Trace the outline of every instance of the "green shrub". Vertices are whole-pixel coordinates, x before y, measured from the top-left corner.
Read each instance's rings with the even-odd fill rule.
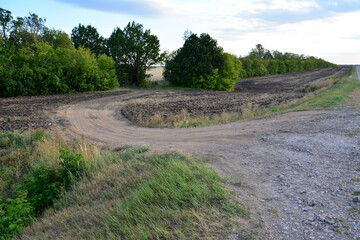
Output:
[[[33,207],[36,214],[39,215],[47,207],[53,205],[53,200],[57,198],[60,192],[62,184],[59,174],[55,169],[46,168],[42,166],[36,167],[29,173],[24,176],[22,184],[18,186],[17,191],[23,191],[27,192],[27,196],[28,200]]]
[[[74,46],[62,47],[56,47],[46,42],[39,41],[32,48],[24,47],[20,47],[16,50],[0,52],[0,96],[5,96],[7,97],[21,95],[42,95],[62,93],[107,90],[112,89],[119,86],[114,66],[114,62],[111,58],[101,54],[98,58],[87,49],[80,48],[76,50]]]
[[[11,239],[15,234],[19,234],[23,231],[23,227],[30,222],[33,218],[32,213],[33,213],[33,209],[30,202],[27,201],[26,197],[26,193],[19,193],[17,198],[13,199],[8,199],[6,203],[0,204],[0,239]]]
[[[59,164],[63,167],[59,170],[40,166],[35,167],[32,171],[24,176],[22,183],[17,187],[17,191],[23,192],[27,192],[27,197],[34,209],[36,215],[40,215],[47,207],[52,206],[55,199],[57,199],[62,190],[70,190],[73,183],[81,178],[84,168],[84,162],[81,160],[82,156],[81,154],[74,154],[60,148],[60,160]]]

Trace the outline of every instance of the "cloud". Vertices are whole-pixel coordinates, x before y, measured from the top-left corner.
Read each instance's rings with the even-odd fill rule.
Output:
[[[114,13],[118,13],[138,16],[151,17],[161,15],[162,11],[149,1],[125,0],[67,0],[56,0],[56,1],[68,4],[82,8],[94,10],[107,12]]]

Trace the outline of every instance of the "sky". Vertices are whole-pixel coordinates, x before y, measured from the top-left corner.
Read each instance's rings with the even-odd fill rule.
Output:
[[[337,64],[360,64],[360,26],[360,0],[218,0],[0,0],[0,7],[11,11],[14,17],[23,17],[33,13],[46,18],[46,26],[62,30],[69,34],[73,28],[81,24],[94,26],[103,37],[109,37],[116,26],[124,29],[128,22],[134,21],[143,25],[145,29],[151,29],[152,34],[158,35],[162,50],[173,51],[183,46],[183,33],[188,30],[196,34],[207,33],[211,35],[225,51],[240,56],[246,56],[256,44],[261,44],[267,49],[308,55],[318,57]]]

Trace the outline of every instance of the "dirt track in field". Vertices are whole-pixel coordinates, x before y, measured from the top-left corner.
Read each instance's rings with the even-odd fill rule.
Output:
[[[78,103],[62,109],[57,116],[61,119],[66,119],[69,133],[73,136],[82,136],[92,141],[114,146],[149,144],[154,152],[164,152],[181,150],[209,160],[209,165],[217,170],[222,175],[230,179],[228,186],[236,192],[244,206],[248,208],[252,217],[252,224],[239,226],[228,239],[242,239],[239,233],[243,228],[247,231],[256,231],[259,239],[360,239],[360,202],[352,194],[360,189],[360,162],[359,158],[360,130],[360,112],[342,108],[337,111],[316,111],[288,113],[267,119],[237,122],[221,125],[190,129],[153,129],[136,127],[121,113],[130,103],[134,111],[145,112],[140,106],[150,106],[155,103],[154,99],[163,100],[163,106],[168,106],[169,112],[173,112],[172,101],[182,104],[192,98],[204,99],[215,96],[211,101],[202,101],[203,106],[222,98],[226,93],[191,92],[167,92],[163,93],[143,91],[137,91],[118,96],[112,96]],[[291,94],[297,85],[293,83],[291,88],[281,87],[283,94]],[[237,87],[244,89],[247,88],[254,92],[254,83],[248,83]],[[245,94],[241,90],[227,95],[232,96]],[[302,84],[312,80],[303,80]],[[223,103],[230,99],[224,98]],[[277,82],[276,77],[272,79]]]
[[[360,203],[353,193],[360,190],[360,116],[359,112],[344,108],[340,108],[335,111],[317,111],[288,113],[267,119],[235,122],[229,124],[190,129],[154,129],[135,127],[130,116],[141,112],[144,117],[148,111],[150,116],[155,111],[171,114],[188,106],[190,112],[202,111],[209,114],[221,111],[233,111],[232,107],[239,107],[243,102],[261,99],[271,102],[279,96],[286,101],[299,96],[294,93],[294,89],[310,81],[345,73],[332,69],[322,69],[303,73],[242,80],[237,85],[237,91],[229,93],[197,92],[164,92],[142,91],[103,93],[90,97],[85,95],[75,99],[64,96],[45,105],[47,97],[31,98],[1,99],[1,103],[10,102],[18,109],[33,109],[34,113],[24,117],[18,114],[11,115],[9,107],[2,105],[0,117],[5,118],[4,109],[12,116],[1,126],[10,126],[13,117],[18,117],[22,125],[26,124],[29,118],[36,119],[40,116],[46,117],[55,126],[66,127],[65,134],[77,137],[82,136],[90,141],[114,146],[125,145],[150,145],[153,152],[165,152],[179,150],[208,159],[208,164],[225,177],[229,178],[228,187],[235,191],[243,204],[251,212],[251,224],[238,227],[228,239],[241,239],[241,229],[257,232],[260,239],[360,239]],[[58,106],[57,115],[53,113]],[[152,112],[146,109],[156,109]]]

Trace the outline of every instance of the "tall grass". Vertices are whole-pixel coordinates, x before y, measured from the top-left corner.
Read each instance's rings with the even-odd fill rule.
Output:
[[[202,161],[181,153],[161,154],[147,154],[148,147],[125,147],[114,149],[89,145],[83,140],[67,142],[59,137],[53,137],[40,130],[40,132],[6,133],[1,133],[2,144],[0,150],[2,154],[0,172],[5,173],[0,176],[4,186],[0,192],[3,199],[14,197],[15,186],[23,181],[23,177],[34,169],[41,167],[57,171],[63,168],[59,163],[61,156],[60,147],[76,153],[81,153],[84,164],[84,174],[67,191],[63,190],[57,199],[53,200],[52,205],[47,210],[28,226],[20,237],[26,239],[163,239],[217,239],[222,235],[232,231],[238,220],[247,217],[247,213],[241,208],[238,202],[228,195],[224,187],[223,180],[212,170],[207,169]],[[14,161],[8,164],[14,151],[24,156],[21,161]],[[19,202],[18,207],[28,207],[25,195],[17,198]],[[20,234],[24,225],[33,219],[23,217],[24,221],[16,234]],[[5,207],[0,213],[11,212],[7,201],[3,201]],[[12,168],[20,170],[18,176],[12,175]],[[0,222],[4,219],[0,216]]]

